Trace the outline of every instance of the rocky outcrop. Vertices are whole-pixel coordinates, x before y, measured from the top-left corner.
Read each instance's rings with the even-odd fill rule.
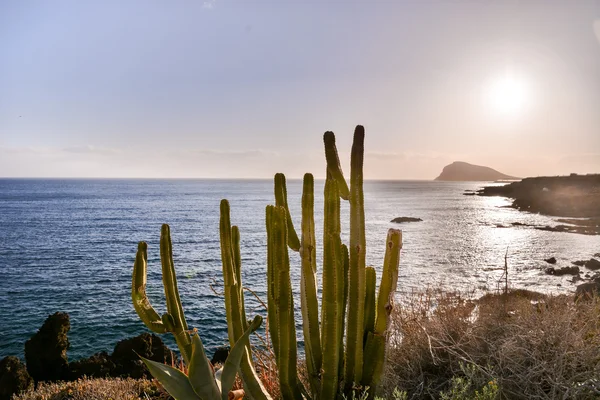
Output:
[[[553,216],[573,218],[589,218],[589,220],[562,220],[563,223],[571,223],[589,231],[597,230],[600,223],[600,174],[576,175],[567,176],[527,178],[517,182],[502,186],[486,187],[477,192],[483,196],[502,196],[514,199],[512,206],[520,210]]]
[[[17,357],[11,356],[7,356],[0,361],[0,400],[9,400],[16,394],[18,394],[28,389],[33,386],[33,380],[27,371],[25,366]]]
[[[559,276],[566,275],[576,275],[580,274],[580,270],[578,266],[575,266],[571,267],[555,268],[551,267],[546,269],[546,274],[551,275]]]
[[[420,218],[410,217],[397,217],[393,219],[389,222],[396,223],[417,222],[419,222],[424,221]]]
[[[585,267],[593,271],[600,270],[600,261],[597,260],[593,258],[592,258],[588,260],[581,260],[572,262],[572,264],[577,265],[575,266]]]
[[[42,326],[25,344],[25,355],[27,370],[32,378],[37,382],[44,381],[53,381],[62,380],[66,378],[68,374],[68,367],[67,350],[69,347],[69,341],[67,335],[70,328],[69,314],[58,312],[47,318]]]
[[[85,376],[92,378],[102,378],[112,376],[114,376],[116,367],[110,355],[106,352],[101,352],[95,354],[88,358],[69,363],[69,369],[68,380],[76,380]]]
[[[486,181],[509,180],[518,180],[519,178],[507,175],[488,167],[470,164],[465,162],[457,161],[444,167],[440,175],[434,180],[443,181]]]
[[[600,295],[600,282],[596,281],[592,281],[594,282],[589,282],[578,285],[576,289],[575,298],[576,300],[587,299],[596,296]]]
[[[213,365],[218,364],[224,364],[229,354],[230,350],[230,346],[221,346],[216,349],[216,350],[212,357],[211,362]]]
[[[128,376],[137,379],[144,377],[151,378],[139,356],[155,361],[170,364],[174,361],[173,355],[171,351],[157,335],[144,333],[133,338],[123,340],[117,343],[113,352],[111,359],[115,366],[114,376]]]

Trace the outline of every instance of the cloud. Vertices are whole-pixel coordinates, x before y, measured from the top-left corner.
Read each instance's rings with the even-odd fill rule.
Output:
[[[598,40],[599,44],[600,42],[600,19],[596,19],[593,23],[593,28],[595,35]]]
[[[278,157],[281,155],[277,152],[264,150],[260,149],[240,150],[225,150],[203,149],[188,149],[190,150],[179,151],[175,153],[178,154],[200,155],[211,156],[234,156],[247,158],[260,157]]]
[[[216,2],[216,0],[212,0],[208,1],[204,1],[202,5],[202,8],[207,9],[214,9]]]
[[[106,155],[117,154],[121,152],[121,150],[112,148],[92,146],[93,145],[88,145],[84,146],[73,146],[61,148],[57,147],[0,147],[0,153],[7,154],[27,154],[44,155],[79,154],[91,154]]]

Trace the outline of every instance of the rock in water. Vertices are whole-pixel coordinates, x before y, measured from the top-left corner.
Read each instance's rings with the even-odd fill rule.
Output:
[[[577,275],[581,272],[580,271],[579,267],[575,266],[573,267],[565,267],[556,269],[552,267],[546,269],[546,274],[551,275],[559,276],[566,275]]]
[[[550,264],[556,264],[557,261],[555,257],[553,257],[543,260]]]
[[[409,217],[397,217],[390,221],[391,222],[396,223],[415,222],[421,222],[422,220],[421,218]]]
[[[0,400],[10,400],[14,394],[18,394],[28,389],[33,386],[33,381],[26,368],[17,357],[12,356],[8,356],[0,361]]]
[[[111,357],[112,361],[115,365],[115,376],[128,376],[137,379],[144,377],[149,378],[151,377],[139,356],[155,361],[163,363],[171,364],[174,359],[171,351],[156,334],[144,333],[133,338],[123,340],[117,343]]]
[[[67,334],[70,328],[70,322],[68,313],[58,312],[48,317],[38,332],[29,339],[25,344],[25,357],[27,370],[32,378],[37,382],[44,381],[54,381],[66,379],[68,372],[68,366],[67,351],[69,344]]]
[[[600,261],[592,258],[585,263],[585,267],[591,270],[595,271],[600,269]]]

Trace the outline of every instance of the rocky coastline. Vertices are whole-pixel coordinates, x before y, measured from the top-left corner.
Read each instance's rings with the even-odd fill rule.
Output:
[[[154,334],[144,333],[132,338],[121,340],[116,344],[112,353],[103,351],[86,358],[69,362],[67,352],[69,347],[68,332],[70,328],[70,319],[68,313],[58,312],[49,316],[37,332],[25,342],[24,351],[25,364],[20,358],[13,355],[4,357],[0,362],[0,400],[10,400],[13,395],[27,390],[41,382],[75,381],[81,378],[118,378],[151,379],[151,376],[138,356],[142,356],[151,360],[172,365],[179,362],[177,355],[163,343],[160,337]],[[222,363],[228,355],[228,346],[216,350],[211,363]]]
[[[524,211],[555,217],[561,217],[557,220],[558,226],[534,226],[533,228],[543,230],[594,235],[600,234],[600,174],[593,174],[583,175],[571,174],[570,176],[540,177],[528,178],[502,186],[486,186],[475,193],[480,196],[500,196],[513,199],[511,207]]]

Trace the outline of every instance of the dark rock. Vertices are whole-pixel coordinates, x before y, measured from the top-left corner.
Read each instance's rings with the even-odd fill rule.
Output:
[[[586,262],[585,260],[578,260],[580,261],[575,261],[571,263],[574,264],[574,265],[582,267],[585,266]]]
[[[104,352],[100,352],[95,354],[88,358],[69,363],[69,373],[68,380],[76,380],[85,376],[93,378],[101,378],[113,376],[115,371],[115,365],[112,361],[108,353]]]
[[[397,217],[390,221],[391,222],[396,223],[415,222],[419,222],[424,221],[420,218],[408,217]]]
[[[585,266],[587,268],[593,271],[598,270],[600,270],[600,261],[597,260],[592,258],[590,260],[586,261]]]
[[[555,257],[550,257],[550,258],[543,260],[550,264],[556,264],[557,261]]]
[[[29,339],[25,344],[25,355],[27,370],[32,378],[37,382],[44,381],[54,381],[66,379],[68,372],[68,367],[67,350],[69,346],[67,335],[70,328],[69,314],[58,312],[48,317],[38,332]]]
[[[511,225],[516,226],[526,226],[526,224],[518,222],[514,222],[512,223],[511,224]]]
[[[168,364],[172,364],[174,360],[173,353],[163,342],[157,335],[144,333],[133,338],[123,340],[117,343],[111,357],[112,362],[115,364],[115,375],[124,377],[127,376],[137,379],[144,377],[149,378],[151,377],[139,356],[155,361]]]
[[[230,350],[230,346],[221,346],[216,349],[216,350],[210,362],[214,365],[218,363],[223,364],[227,358],[229,354]]]
[[[463,195],[468,196],[474,196],[477,194],[473,192],[464,192]]]
[[[552,267],[548,268],[545,270],[546,274],[551,275],[558,276],[567,275],[577,275],[581,272],[580,271],[579,267],[575,266],[573,267],[568,267],[558,268],[556,269]]]
[[[588,282],[577,286],[575,294],[575,299],[577,300],[581,299],[590,298],[594,296],[600,295],[600,282]]]
[[[33,386],[33,381],[26,368],[17,357],[11,356],[7,356],[0,361],[0,400],[10,400],[14,394],[18,394],[28,389]]]
[[[600,258],[600,253],[596,253],[595,252],[594,257],[599,258]]]

